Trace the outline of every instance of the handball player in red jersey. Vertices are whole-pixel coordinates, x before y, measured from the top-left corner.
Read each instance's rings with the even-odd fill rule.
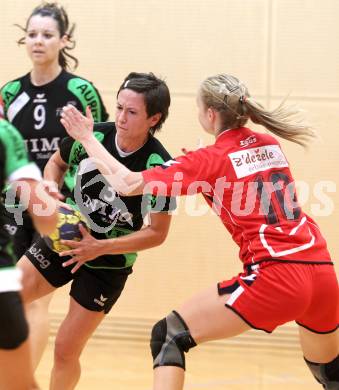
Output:
[[[235,77],[223,73],[208,78],[201,83],[197,99],[200,123],[205,131],[214,135],[216,139],[214,144],[186,154],[153,169],[141,172],[132,172],[120,164],[103,149],[92,133],[93,123],[88,111],[86,118],[72,107],[64,108],[62,122],[70,135],[80,141],[90,156],[102,158],[109,166],[104,173],[113,186],[125,195],[150,193],[174,196],[201,193],[219,217],[240,249],[239,256],[245,271],[232,279],[220,282],[199,293],[154,325],[151,338],[151,348],[154,361],[154,390],[178,390],[184,388],[185,352],[202,342],[235,336],[253,328],[270,333],[278,326],[293,320],[299,325],[300,341],[306,363],[317,381],[327,390],[339,390],[338,323],[338,283],[333,264],[324,239],[316,223],[304,213],[298,204],[289,164],[277,139],[270,134],[255,132],[245,126],[248,120],[261,125],[273,134],[304,146],[315,136],[310,127],[295,116],[299,112],[283,105],[272,111],[266,110],[251,97],[246,86]]]

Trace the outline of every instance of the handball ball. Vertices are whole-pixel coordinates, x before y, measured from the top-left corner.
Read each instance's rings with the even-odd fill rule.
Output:
[[[87,222],[80,212],[74,209],[70,210],[64,207],[60,207],[58,215],[58,221],[56,229],[49,235],[44,237],[44,239],[49,248],[58,253],[72,249],[66,245],[60,243],[61,240],[70,240],[79,241],[82,239],[82,235],[79,229],[80,224],[84,226],[88,230]]]

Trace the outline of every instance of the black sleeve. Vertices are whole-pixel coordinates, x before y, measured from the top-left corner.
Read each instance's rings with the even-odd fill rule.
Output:
[[[71,153],[72,147],[75,141],[73,138],[69,137],[64,137],[66,138],[63,138],[60,144],[59,149],[62,160],[66,163],[69,164],[69,158]]]
[[[151,196],[150,201],[150,212],[167,212],[174,211],[177,207],[176,197],[153,196]],[[159,141],[155,138],[152,139],[155,144],[156,153],[162,158],[163,162],[165,162],[172,159],[171,156]],[[146,168],[149,169],[163,164],[155,161],[148,164]]]

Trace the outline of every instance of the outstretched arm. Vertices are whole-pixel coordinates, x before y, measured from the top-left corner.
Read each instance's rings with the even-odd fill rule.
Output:
[[[93,129],[94,121],[89,107],[86,108],[86,117],[72,105],[69,105],[63,108],[61,122],[70,136],[80,142],[86,150],[87,154],[95,160],[97,167],[114,189],[123,195],[130,196],[142,194],[145,184],[141,173],[131,171],[113,157],[93,135]]]

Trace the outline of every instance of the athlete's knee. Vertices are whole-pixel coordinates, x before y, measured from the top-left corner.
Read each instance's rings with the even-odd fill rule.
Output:
[[[177,366],[185,369],[185,357],[184,352],[188,352],[190,348],[197,346],[185,322],[177,312],[174,311],[165,318],[155,324],[152,330],[151,340],[150,345],[154,362],[153,368],[160,366]]]
[[[53,295],[54,294],[49,294],[35,300],[26,305],[26,310],[33,315],[40,317],[39,319],[48,321],[48,312],[49,304]]]
[[[72,349],[71,343],[68,343],[63,340],[56,338],[55,344],[54,347],[54,360],[60,363],[65,363],[74,360],[79,357],[74,353],[73,347]]]
[[[21,345],[28,337],[28,326],[25,318],[24,311],[20,295],[17,291],[0,293],[0,309],[1,313],[0,328],[0,349],[15,349]]]
[[[70,334],[69,334],[64,330],[68,328],[63,324],[59,330],[57,336],[55,340],[54,351],[54,359],[55,363],[62,365],[66,365],[72,362],[78,361],[85,346],[86,342],[80,342]]]
[[[305,361],[312,373],[316,380],[323,385],[324,389],[329,390],[339,390],[339,354],[335,359],[328,363],[316,363],[308,361],[305,357]]]

